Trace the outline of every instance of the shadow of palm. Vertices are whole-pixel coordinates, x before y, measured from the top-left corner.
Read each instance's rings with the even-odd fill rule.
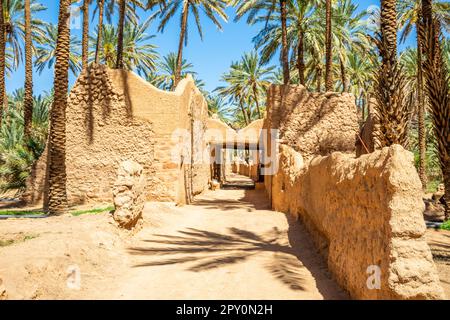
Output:
[[[262,235],[238,228],[228,228],[228,234],[224,234],[208,231],[189,228],[178,233],[181,235],[155,235],[161,240],[146,240],[145,242],[154,244],[154,247],[136,247],[128,249],[132,255],[150,255],[154,257],[164,256],[164,258],[135,265],[135,267],[146,267],[179,264],[189,264],[187,271],[199,272],[218,268],[246,261],[251,257],[261,253],[273,253],[265,264],[266,269],[277,279],[294,290],[305,290],[303,283],[304,281],[302,274],[304,267],[291,247],[286,243],[281,242],[283,232],[278,229],[274,228]]]

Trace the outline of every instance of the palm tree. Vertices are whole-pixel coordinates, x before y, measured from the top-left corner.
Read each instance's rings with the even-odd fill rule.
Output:
[[[136,7],[145,8],[141,0],[124,0],[122,4],[122,0],[97,0],[97,5],[94,10],[93,14],[99,13],[98,17],[97,34],[95,41],[96,44],[94,61],[98,64],[100,51],[102,48],[103,30],[102,28],[105,16],[109,24],[111,24],[115,13],[115,8],[119,5],[119,11],[120,29],[123,29],[126,23],[137,24],[139,19],[136,12]],[[151,9],[155,4],[164,4],[166,0],[147,0],[147,9]],[[119,42],[115,45],[118,46]],[[117,49],[114,51],[118,52]],[[116,59],[115,66],[117,63]]]
[[[123,54],[124,46],[124,37],[125,21],[127,17],[127,11],[134,12],[137,7],[148,10],[152,8],[157,5],[165,5],[166,0],[146,0],[146,4],[145,6],[141,0],[110,0],[110,8],[113,7],[116,2],[118,2],[119,8],[118,36],[117,47],[117,53],[116,68],[120,69],[124,68]]]
[[[31,132],[32,121],[33,107],[33,74],[32,59],[33,55],[32,50],[32,41],[31,18],[31,9],[30,0],[25,0],[24,14],[25,18],[25,82],[24,89],[25,87],[24,108],[24,139],[25,141],[29,140]]]
[[[66,137],[65,129],[66,125],[66,113],[68,90],[68,76],[70,52],[70,34],[69,21],[70,15],[68,11],[71,0],[60,0],[59,16],[58,21],[58,35],[56,49],[56,58],[54,82],[54,99],[51,112],[49,135],[48,172],[49,179],[48,200],[48,210],[50,214],[58,214],[65,213],[67,209],[66,176],[65,151]]]
[[[36,58],[34,64],[36,66],[36,70],[41,74],[46,67],[49,69],[55,65],[56,59],[56,55],[58,32],[58,27],[52,24],[48,24],[45,28],[45,36],[38,38],[36,48]],[[74,35],[72,34],[70,42],[69,67],[73,75],[78,75],[81,70],[80,50],[81,44],[80,40]]]
[[[246,126],[250,123],[251,112],[244,105],[246,97],[245,97],[243,88],[241,83],[234,81],[234,77],[233,70],[238,69],[240,64],[233,62],[230,67],[230,71],[222,75],[221,80],[227,83],[227,85],[216,88],[215,91],[221,96],[228,99],[231,104],[235,104],[239,107],[239,111],[242,113],[242,117]]]
[[[244,96],[251,97],[255,105],[259,120],[263,117],[260,108],[260,104],[259,97],[264,96],[274,76],[274,71],[275,67],[264,67],[256,52],[252,52],[250,53],[244,53],[244,54],[239,64],[236,64],[232,71],[232,82],[239,83]]]
[[[287,18],[290,23],[287,28],[287,38],[288,42],[292,48],[292,52],[291,56],[297,60],[293,63],[296,65],[300,84],[305,85],[305,50],[314,44],[310,43],[315,41],[315,31],[317,30],[314,25],[315,16],[314,18],[315,1],[311,0],[297,0],[288,2],[288,9]],[[279,25],[279,10],[275,10],[270,19],[271,23],[266,25],[253,40],[255,44],[256,49],[261,49],[261,61],[265,63],[271,60],[275,53],[279,50],[281,45],[282,31]]]
[[[98,0],[98,5],[99,13],[97,31],[95,54],[94,63],[97,64],[99,63],[99,57],[100,51],[102,44],[102,32],[103,28],[104,8],[105,0]]]
[[[376,101],[374,119],[375,120],[374,133],[375,147],[380,148],[394,144],[398,144],[403,145],[406,149],[408,142],[408,133],[407,129],[409,118],[409,113],[407,103],[405,103],[405,95],[406,79],[398,63],[397,56],[397,21],[396,0],[382,0],[381,5],[381,34],[376,41],[382,58],[381,65],[375,77],[375,88],[374,93]]]
[[[313,1],[309,0],[297,0],[290,3],[292,4],[289,8],[288,15],[291,21],[293,21],[294,29],[296,29],[297,39],[297,55],[297,65],[299,80],[300,84],[305,85],[305,63],[304,59],[305,53],[305,39],[307,42],[308,32],[309,30],[308,25],[310,18],[313,13],[313,9],[315,5]]]
[[[417,48],[416,52],[417,56],[417,84],[416,88],[417,92],[418,106],[417,112],[418,118],[419,159],[419,175],[425,190],[427,184],[426,165],[426,137],[425,122],[426,102],[423,90],[422,59],[422,40],[418,31],[417,34]],[[421,5],[420,1],[417,0],[399,1],[399,13],[400,11],[399,23],[403,30],[401,36],[400,41],[404,42],[414,27],[418,30],[419,28]],[[433,10],[443,24],[447,29],[450,25],[450,3],[446,2],[436,2],[433,6]]]
[[[222,30],[222,26],[217,16],[226,22],[228,18],[224,10],[227,4],[228,0],[169,0],[166,6],[161,11],[161,22],[158,29],[160,31],[164,31],[164,28],[174,15],[181,9],[180,31],[178,47],[176,71],[175,75],[174,88],[176,87],[181,79],[181,71],[183,60],[183,46],[187,46],[187,32],[189,13],[190,11],[194,17],[197,28],[201,39],[203,39],[203,33],[200,18],[199,11],[201,8],[208,18],[217,26],[219,30]]]
[[[331,91],[333,87],[332,68],[332,30],[331,32],[332,26],[332,0],[326,0],[326,21],[325,44],[326,57],[325,70],[325,85],[326,91]]]
[[[368,32],[366,21],[363,20],[367,13],[365,10],[358,12],[358,5],[354,4],[351,0],[338,0],[336,7],[333,13],[333,45],[339,61],[340,77],[343,92],[348,92],[350,88],[351,78],[347,74],[349,56],[352,54],[366,55],[370,59],[374,61],[371,48],[372,46],[367,36]]]
[[[118,32],[117,51],[117,55],[116,68],[119,69],[123,69],[123,38],[124,30],[125,16],[126,4],[126,0],[121,0],[119,4],[119,13]]]
[[[215,94],[213,95],[211,94],[206,96],[206,98],[208,105],[208,113],[210,117],[216,115],[220,118],[219,119],[226,123],[230,123],[230,118],[228,114],[227,106],[222,96]]]
[[[23,45],[25,37],[24,0],[9,0],[7,1],[3,1],[3,15],[4,17],[6,44],[11,48],[14,59],[13,65],[15,69],[23,59]],[[36,39],[45,35],[45,22],[35,17],[31,19],[32,40],[38,40]],[[37,13],[46,9],[47,8],[35,0],[31,0],[30,7],[31,16],[35,16]]]
[[[0,5],[0,128],[1,130],[3,119],[4,100],[5,94],[5,77],[6,57],[6,48],[5,31],[4,16],[3,9],[4,5],[3,4],[3,0],[1,0]]]
[[[230,101],[238,104],[246,122],[249,123],[252,119],[252,106],[254,106],[255,112],[257,119],[261,119],[263,115],[261,108],[261,102],[265,95],[270,83],[274,82],[275,72],[274,74],[275,67],[264,67],[262,62],[255,51],[250,53],[245,53],[239,62],[232,63],[230,71],[222,76],[222,80],[227,83],[227,86],[223,86],[216,89],[219,94],[224,97],[228,97]],[[247,108],[244,107],[246,103]]]
[[[289,59],[288,54],[289,48],[288,50],[287,35],[287,1],[285,0],[280,0],[281,23],[282,37],[282,50],[281,57],[282,55],[281,62],[282,60],[283,71],[284,83],[285,85],[290,83],[290,78]]]
[[[173,90],[175,87],[175,81],[177,70],[177,54],[173,52],[170,52],[159,62],[157,67],[158,73],[151,74],[146,79],[155,86],[163,90]],[[188,62],[184,58],[181,67],[181,78],[183,78],[190,74],[194,77],[196,74],[193,70],[193,64]]]
[[[430,111],[433,121],[442,172],[444,180],[445,190],[444,200],[445,202],[445,218],[447,221],[450,217],[450,87],[448,79],[448,71],[442,54],[440,25],[439,21],[433,13],[431,0],[423,0],[421,9],[422,17],[419,26],[419,31],[422,42],[424,56],[423,67],[425,82],[425,88],[429,101]]]
[[[347,55],[347,60],[346,69],[347,75],[350,81],[349,91],[356,97],[356,101],[361,111],[361,119],[363,123],[366,119],[367,112],[366,114],[366,108],[369,102],[369,97],[372,86],[372,78],[374,67],[372,61],[364,56],[362,56],[358,50],[351,50]]]
[[[0,41],[0,98],[0,125],[1,127],[2,111],[5,105],[5,73],[6,69],[16,69],[22,59],[23,53],[22,39],[26,43],[30,44],[30,37],[36,38],[42,35],[42,27],[45,23],[38,19],[31,19],[31,14],[47,9],[45,7],[33,0],[26,2],[27,12],[24,12],[25,7],[22,0],[1,1],[2,11],[1,18],[3,22],[1,25],[3,32]],[[31,49],[25,45],[25,50],[29,53],[26,58],[28,63],[26,63],[28,77],[26,86],[31,89],[32,85],[29,69],[31,53]],[[32,105],[32,99],[29,93],[27,97],[28,105]],[[29,108],[26,120],[30,120]],[[24,18],[25,14],[30,15],[29,19]],[[26,28],[26,21],[28,21],[28,28]],[[27,42],[26,34],[29,38]],[[7,63],[9,59],[12,63]],[[27,121],[27,126],[29,126]]]
[[[83,4],[82,8],[83,14],[83,20],[82,41],[82,69],[86,69],[88,65],[88,61],[89,31],[89,9],[90,1],[92,0],[83,0]]]
[[[280,59],[283,72],[283,84],[290,84],[289,51],[289,45],[287,37],[287,31],[288,25],[287,21],[288,15],[287,8],[290,4],[291,0],[231,0],[230,2],[233,6],[237,6],[236,16],[235,20],[241,19],[244,15],[248,14],[247,22],[250,24],[254,24],[262,20],[266,20],[266,27],[272,16],[274,14],[278,11],[280,13],[281,35],[281,54]],[[260,12],[264,12],[264,16],[259,16]]]
[[[155,36],[150,35],[146,33],[153,17],[149,17],[147,20],[136,25],[130,23],[125,26],[123,37],[123,51],[122,58],[123,68],[127,70],[137,70],[139,74],[146,76],[155,71],[156,65],[156,61],[159,57],[156,51],[156,46],[148,42]],[[102,44],[97,56],[98,61],[103,63],[109,67],[114,68],[116,65],[118,34],[118,29],[111,25],[103,25],[100,32],[103,34]],[[93,40],[97,37],[94,33]]]

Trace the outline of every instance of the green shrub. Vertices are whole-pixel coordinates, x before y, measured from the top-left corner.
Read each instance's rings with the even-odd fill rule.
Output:
[[[75,211],[71,213],[74,216],[78,216],[88,214],[97,214],[106,212],[110,212],[114,210],[115,208],[112,206],[107,206],[109,207],[102,208],[98,208],[94,209],[86,210]]]
[[[25,188],[25,183],[30,173],[32,166],[42,153],[45,147],[48,129],[48,114],[52,99],[52,95],[39,96],[34,99],[32,131],[30,139],[24,142],[23,135],[23,89],[15,91],[13,95],[8,96],[8,109],[4,116],[0,132],[0,194],[10,190],[14,190],[21,193]]]
[[[441,229],[450,231],[450,220],[449,220],[445,222],[441,225]]]

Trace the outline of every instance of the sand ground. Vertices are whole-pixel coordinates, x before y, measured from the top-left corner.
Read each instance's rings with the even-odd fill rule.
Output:
[[[68,215],[43,219],[20,219],[0,220],[0,277],[10,299],[348,299],[347,294],[340,289],[332,279],[322,258],[315,249],[302,225],[282,213],[271,211],[263,191],[228,188],[223,190],[209,191],[197,197],[194,204],[182,207],[169,203],[148,203],[144,211],[144,223],[140,231],[134,233],[117,230],[109,213],[75,217]],[[450,232],[429,230],[428,236],[446,294],[450,298]]]

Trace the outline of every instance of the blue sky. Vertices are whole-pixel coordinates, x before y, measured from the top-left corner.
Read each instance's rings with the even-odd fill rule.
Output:
[[[248,26],[243,18],[240,22],[233,22],[235,14],[234,8],[228,8],[229,22],[223,24],[223,30],[219,31],[208,19],[202,16],[204,37],[202,42],[192,21],[190,25],[189,40],[188,46],[184,48],[184,57],[194,65],[194,69],[198,74],[199,78],[205,82],[207,90],[211,91],[221,84],[220,79],[221,75],[227,71],[232,61],[238,60],[243,52],[252,50],[253,46],[252,39],[259,30],[260,26]],[[150,41],[156,45],[161,56],[177,49],[179,33],[179,18],[175,17],[163,33],[157,33],[157,19],[147,32],[156,36]],[[49,91],[53,84],[53,70],[46,70],[40,75],[35,73],[34,86],[35,93],[38,94],[43,91]],[[52,0],[39,0],[49,9],[38,14],[40,19],[57,24],[58,10],[58,1]],[[24,78],[24,69],[21,65],[6,81],[8,93],[23,86]],[[355,0],[361,11],[372,5],[379,5],[379,0]],[[80,30],[72,30],[72,33],[81,38]],[[140,12],[140,18],[144,19],[148,13]],[[270,63],[278,65],[278,57]],[[411,36],[406,45],[413,40],[415,36]],[[70,80],[72,86],[74,80],[72,76]]]

